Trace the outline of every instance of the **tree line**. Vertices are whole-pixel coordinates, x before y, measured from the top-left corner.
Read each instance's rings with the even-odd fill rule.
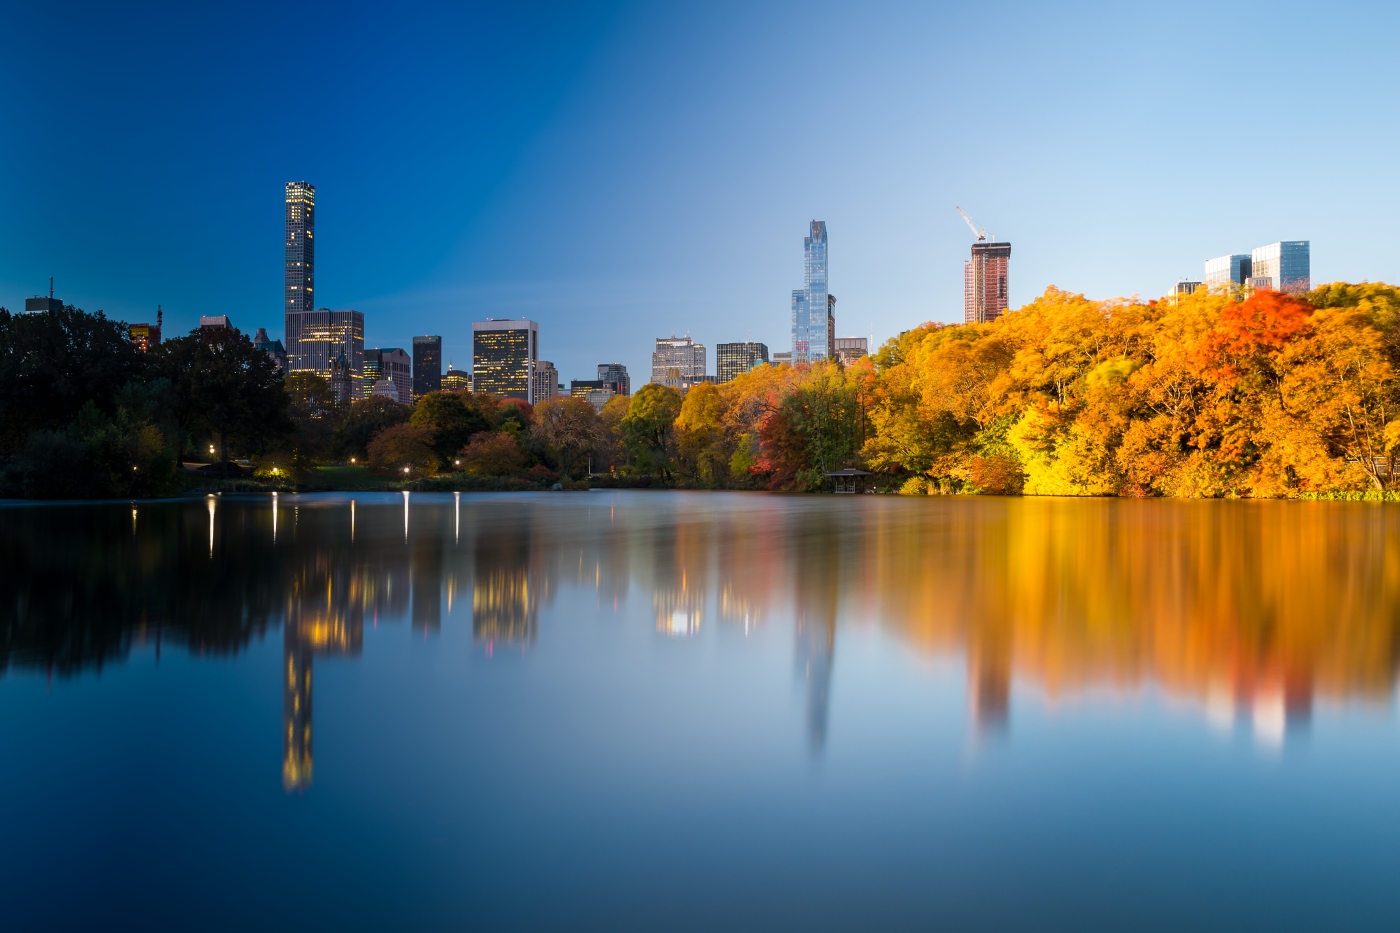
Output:
[[[559,482],[810,491],[825,487],[825,473],[852,465],[872,472],[877,487],[908,494],[955,493],[1214,497],[1382,494],[1392,489],[1400,431],[1400,291],[1388,285],[1337,283],[1300,295],[1209,290],[1154,301],[1090,299],[1052,287],[1025,306],[985,325],[924,324],[888,341],[875,355],[850,363],[760,366],[723,385],[701,383],[685,392],[651,383],[596,410],[582,399],[558,398],[535,404],[467,392],[433,392],[406,406],[382,396],[338,404],[326,379],[306,372],[284,375],[238,331],[195,332],[141,353],[130,344],[124,324],[72,308],[36,315],[0,314],[0,494],[42,497],[159,495],[180,489],[179,463],[247,459],[267,482],[306,483],[323,463],[354,463],[390,482],[423,482],[467,488],[536,488]]]

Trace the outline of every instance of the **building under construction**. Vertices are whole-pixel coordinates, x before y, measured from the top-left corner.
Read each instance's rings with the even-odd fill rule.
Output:
[[[972,245],[970,259],[964,265],[965,311],[965,323],[980,323],[996,320],[1008,307],[1009,299],[1008,272],[1011,243],[989,240],[984,228],[977,228],[970,218],[958,207],[959,212],[972,230],[977,239]]]

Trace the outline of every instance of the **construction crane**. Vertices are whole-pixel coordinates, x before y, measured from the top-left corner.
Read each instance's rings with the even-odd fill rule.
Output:
[[[955,207],[972,231],[978,242],[987,242],[987,236],[985,228],[979,229],[968,215],[959,207]]]

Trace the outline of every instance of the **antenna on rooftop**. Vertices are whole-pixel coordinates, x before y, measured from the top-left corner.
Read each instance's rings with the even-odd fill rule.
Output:
[[[54,296],[54,277],[50,275],[50,284],[49,297],[51,300]]]

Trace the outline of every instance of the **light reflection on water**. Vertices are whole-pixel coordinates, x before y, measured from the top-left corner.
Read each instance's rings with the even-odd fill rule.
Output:
[[[229,657],[253,677],[280,633],[280,789],[314,813],[319,795],[341,802],[361,772],[381,775],[376,792],[414,785],[385,761],[391,747],[427,780],[462,792],[435,815],[490,823],[480,797],[520,792],[462,762],[429,764],[451,736],[468,736],[473,752],[565,804],[526,834],[548,850],[573,850],[589,811],[613,799],[598,775],[614,767],[650,789],[611,803],[619,827],[594,841],[591,859],[611,871],[580,893],[585,868],[540,870],[538,893],[556,892],[578,925],[641,925],[690,900],[702,905],[687,923],[757,925],[809,915],[813,926],[842,925],[831,903],[864,906],[847,921],[1121,924],[1155,887],[1132,873],[1120,880],[1120,904],[1082,900],[1104,865],[1074,853],[1085,841],[1072,823],[1024,844],[1019,829],[949,825],[938,801],[950,794],[992,824],[1073,773],[1088,784],[1120,767],[1124,729],[1161,739],[1156,751],[1136,750],[1146,769],[1171,768],[1185,787],[1209,774],[1247,799],[1270,781],[1248,756],[1222,766],[1209,736],[1230,733],[1274,753],[1306,738],[1319,705],[1330,706],[1338,737],[1372,721],[1344,751],[1314,750],[1293,802],[1321,806],[1357,760],[1394,778],[1393,706],[1400,653],[1400,509],[1363,504],[801,497],[708,494],[592,493],[585,495],[333,495],[0,509],[0,718],[0,750],[8,761],[79,758],[95,709],[120,707],[158,676],[137,659],[176,646],[193,658]],[[423,924],[553,925],[556,905],[511,903],[503,865],[478,864],[489,832],[452,838],[476,879],[389,884],[351,917],[396,917],[411,890]],[[921,875],[957,875],[930,839],[907,835],[922,820],[951,849],[994,838],[1011,847],[1041,845],[1072,874],[1030,914],[968,894],[998,881],[970,858],[965,887],[945,891]],[[739,878],[694,858],[752,832],[780,831],[794,802],[780,791],[826,770],[843,781],[797,795],[833,826],[865,814],[866,824],[824,839],[827,859],[798,879],[779,865],[814,857],[798,837],[751,842],[776,859]],[[360,732],[337,726],[330,753],[315,716],[418,692],[450,700],[401,721],[367,717]],[[649,830],[627,825],[649,812],[697,884],[650,880]],[[1075,801],[1076,819],[1129,822],[1148,835],[1169,831],[1146,802],[1122,810],[1088,797]],[[29,795],[85,794],[102,767],[39,785],[12,767],[0,788]],[[422,843],[414,821],[364,832],[365,855]],[[876,854],[850,866],[852,840],[900,854],[896,881],[867,877]],[[965,770],[991,747],[1003,758],[995,807]],[[744,792],[765,802],[738,824],[724,814],[751,806],[724,789],[748,773],[774,783]],[[236,757],[213,727],[185,738],[222,768]],[[391,818],[356,798],[333,825],[376,826]],[[1370,828],[1400,829],[1394,805],[1359,795]],[[1182,903],[1245,911],[1262,893],[1252,889]],[[669,777],[718,810],[694,822],[683,799],[661,791]],[[1349,901],[1354,920],[1393,915],[1394,909],[1363,892]],[[1197,803],[1177,817],[1206,835],[1222,804]],[[777,660],[801,702],[791,712],[769,688]],[[951,710],[963,739],[929,745],[927,736]],[[405,624],[418,648],[407,657],[378,631]],[[286,808],[224,777],[261,814]],[[1013,886],[1040,877],[1012,859],[998,869]],[[1162,857],[1210,860],[1185,840]],[[1277,860],[1279,852],[1241,843],[1234,855]],[[113,846],[99,826],[74,847]],[[943,755],[962,761],[962,779],[938,770]],[[185,838],[208,859],[224,842]],[[1254,814],[1261,828],[1290,815],[1268,810]],[[556,720],[562,732],[546,743],[534,731]],[[1072,740],[1045,752],[1044,737],[1071,732]],[[1283,925],[1311,918],[1293,908],[1276,916]],[[616,898],[636,898],[637,912],[617,911]],[[182,766],[167,750],[150,767]],[[1173,710],[1190,709],[1184,737]],[[69,689],[76,706],[52,712]],[[443,885],[477,905],[471,914]],[[370,664],[376,650],[399,667]]]

